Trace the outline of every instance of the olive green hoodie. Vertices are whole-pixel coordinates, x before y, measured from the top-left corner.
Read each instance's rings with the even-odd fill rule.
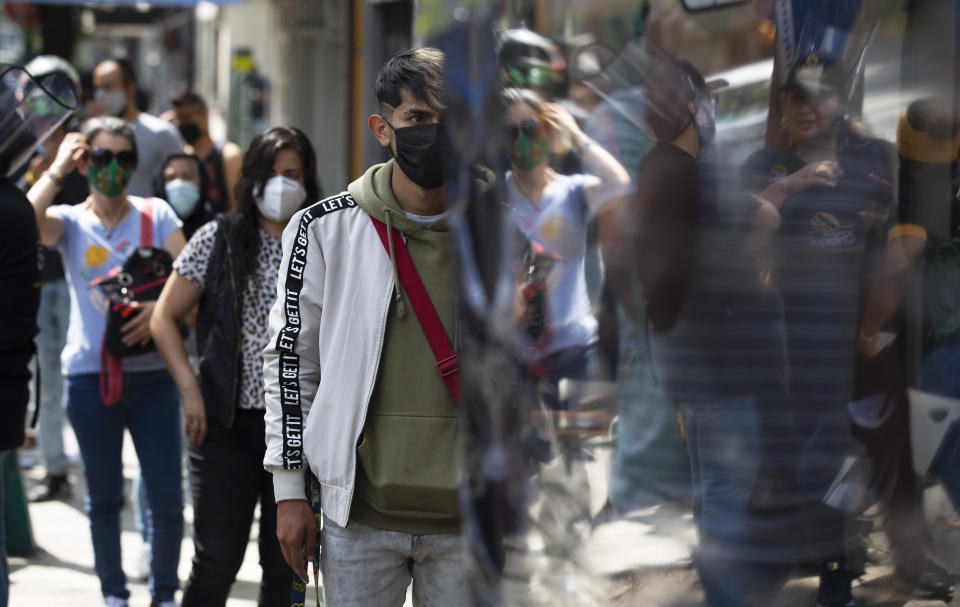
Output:
[[[463,466],[463,452],[457,406],[436,367],[436,362],[422,329],[398,280],[395,295],[389,311],[378,372],[361,439],[357,449],[358,461],[356,487],[350,515],[352,521],[377,528],[416,534],[458,533],[460,525],[457,491]],[[359,179],[349,185],[348,192],[364,211],[402,233],[408,250],[451,342],[456,344],[455,326],[456,286],[453,270],[454,259],[446,219],[440,219],[427,227],[403,215],[390,186],[393,160],[371,168]]]

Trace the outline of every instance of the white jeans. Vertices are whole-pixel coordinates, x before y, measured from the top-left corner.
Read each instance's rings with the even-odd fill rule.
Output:
[[[324,606],[329,607],[403,607],[407,588],[413,580],[413,607],[430,607],[467,606],[471,604],[470,586],[467,574],[464,541],[460,535],[421,535],[381,530],[350,522],[347,527],[339,527],[324,515],[321,537],[321,566]]]

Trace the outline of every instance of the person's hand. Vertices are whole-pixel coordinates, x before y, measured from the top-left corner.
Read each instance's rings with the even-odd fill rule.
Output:
[[[807,164],[806,166],[787,177],[784,181],[788,181],[791,190],[795,192],[804,190],[815,186],[836,187],[839,178],[843,173],[842,169],[832,161],[820,161]]]
[[[543,107],[543,115],[546,123],[548,135],[551,142],[551,147],[554,152],[560,152],[571,146],[579,148],[583,143],[586,137],[573,117],[564,107],[555,103],[545,103]]]
[[[135,310],[133,317],[121,327],[122,341],[126,346],[132,346],[136,344],[145,345],[151,338],[149,324],[156,301],[151,301],[141,302],[133,301],[128,305]]]
[[[66,134],[61,142],[54,160],[50,166],[50,170],[57,173],[61,176],[65,176],[73,171],[76,167],[78,161],[86,154],[89,149],[81,133],[74,132]]]
[[[317,548],[317,522],[307,500],[295,499],[293,500],[283,500],[277,503],[277,537],[285,560],[297,576],[305,583],[309,583],[309,576],[306,565],[307,560],[312,561]]]
[[[187,393],[182,393],[182,405],[184,413],[184,417],[183,430],[186,437],[198,446],[202,444],[207,430],[207,426],[203,396],[199,391],[194,390]]]

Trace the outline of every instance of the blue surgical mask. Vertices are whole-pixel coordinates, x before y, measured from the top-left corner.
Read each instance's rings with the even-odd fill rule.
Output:
[[[181,219],[185,219],[192,215],[199,201],[200,195],[198,186],[190,182],[180,179],[175,179],[166,183],[165,188],[167,200],[176,213]]]

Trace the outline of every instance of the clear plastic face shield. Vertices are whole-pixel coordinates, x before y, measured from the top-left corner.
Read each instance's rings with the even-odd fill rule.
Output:
[[[77,93],[70,79],[59,73],[54,73],[35,79],[21,67],[8,67],[0,76],[0,155],[0,174],[8,177],[16,172],[42,142],[69,117],[78,105]]]
[[[960,462],[960,264],[957,155],[960,132],[949,119],[960,105],[958,54],[960,11],[951,3],[836,0],[721,2],[658,0],[647,3],[573,1],[549,12],[539,3],[423,3],[416,17],[421,41],[446,53],[447,129],[457,154],[447,199],[460,285],[460,373],[465,451],[461,506],[475,596],[487,605],[610,605],[793,604],[845,604],[852,595],[879,596],[883,593],[851,582],[866,568],[857,549],[883,534],[877,513],[914,490],[914,471],[960,495],[960,479],[944,462]],[[501,81],[494,32],[531,23],[564,54],[563,86],[507,92],[517,83]],[[960,537],[926,543],[922,507],[914,500],[888,541],[918,567],[904,569],[900,555],[885,562],[911,583],[929,580],[924,562],[955,554]],[[548,131],[550,160],[522,167],[509,156],[531,115]],[[716,136],[707,138],[689,110],[707,95],[714,105]],[[786,107],[794,79],[822,104]],[[943,517],[957,518],[950,502],[939,497]]]

